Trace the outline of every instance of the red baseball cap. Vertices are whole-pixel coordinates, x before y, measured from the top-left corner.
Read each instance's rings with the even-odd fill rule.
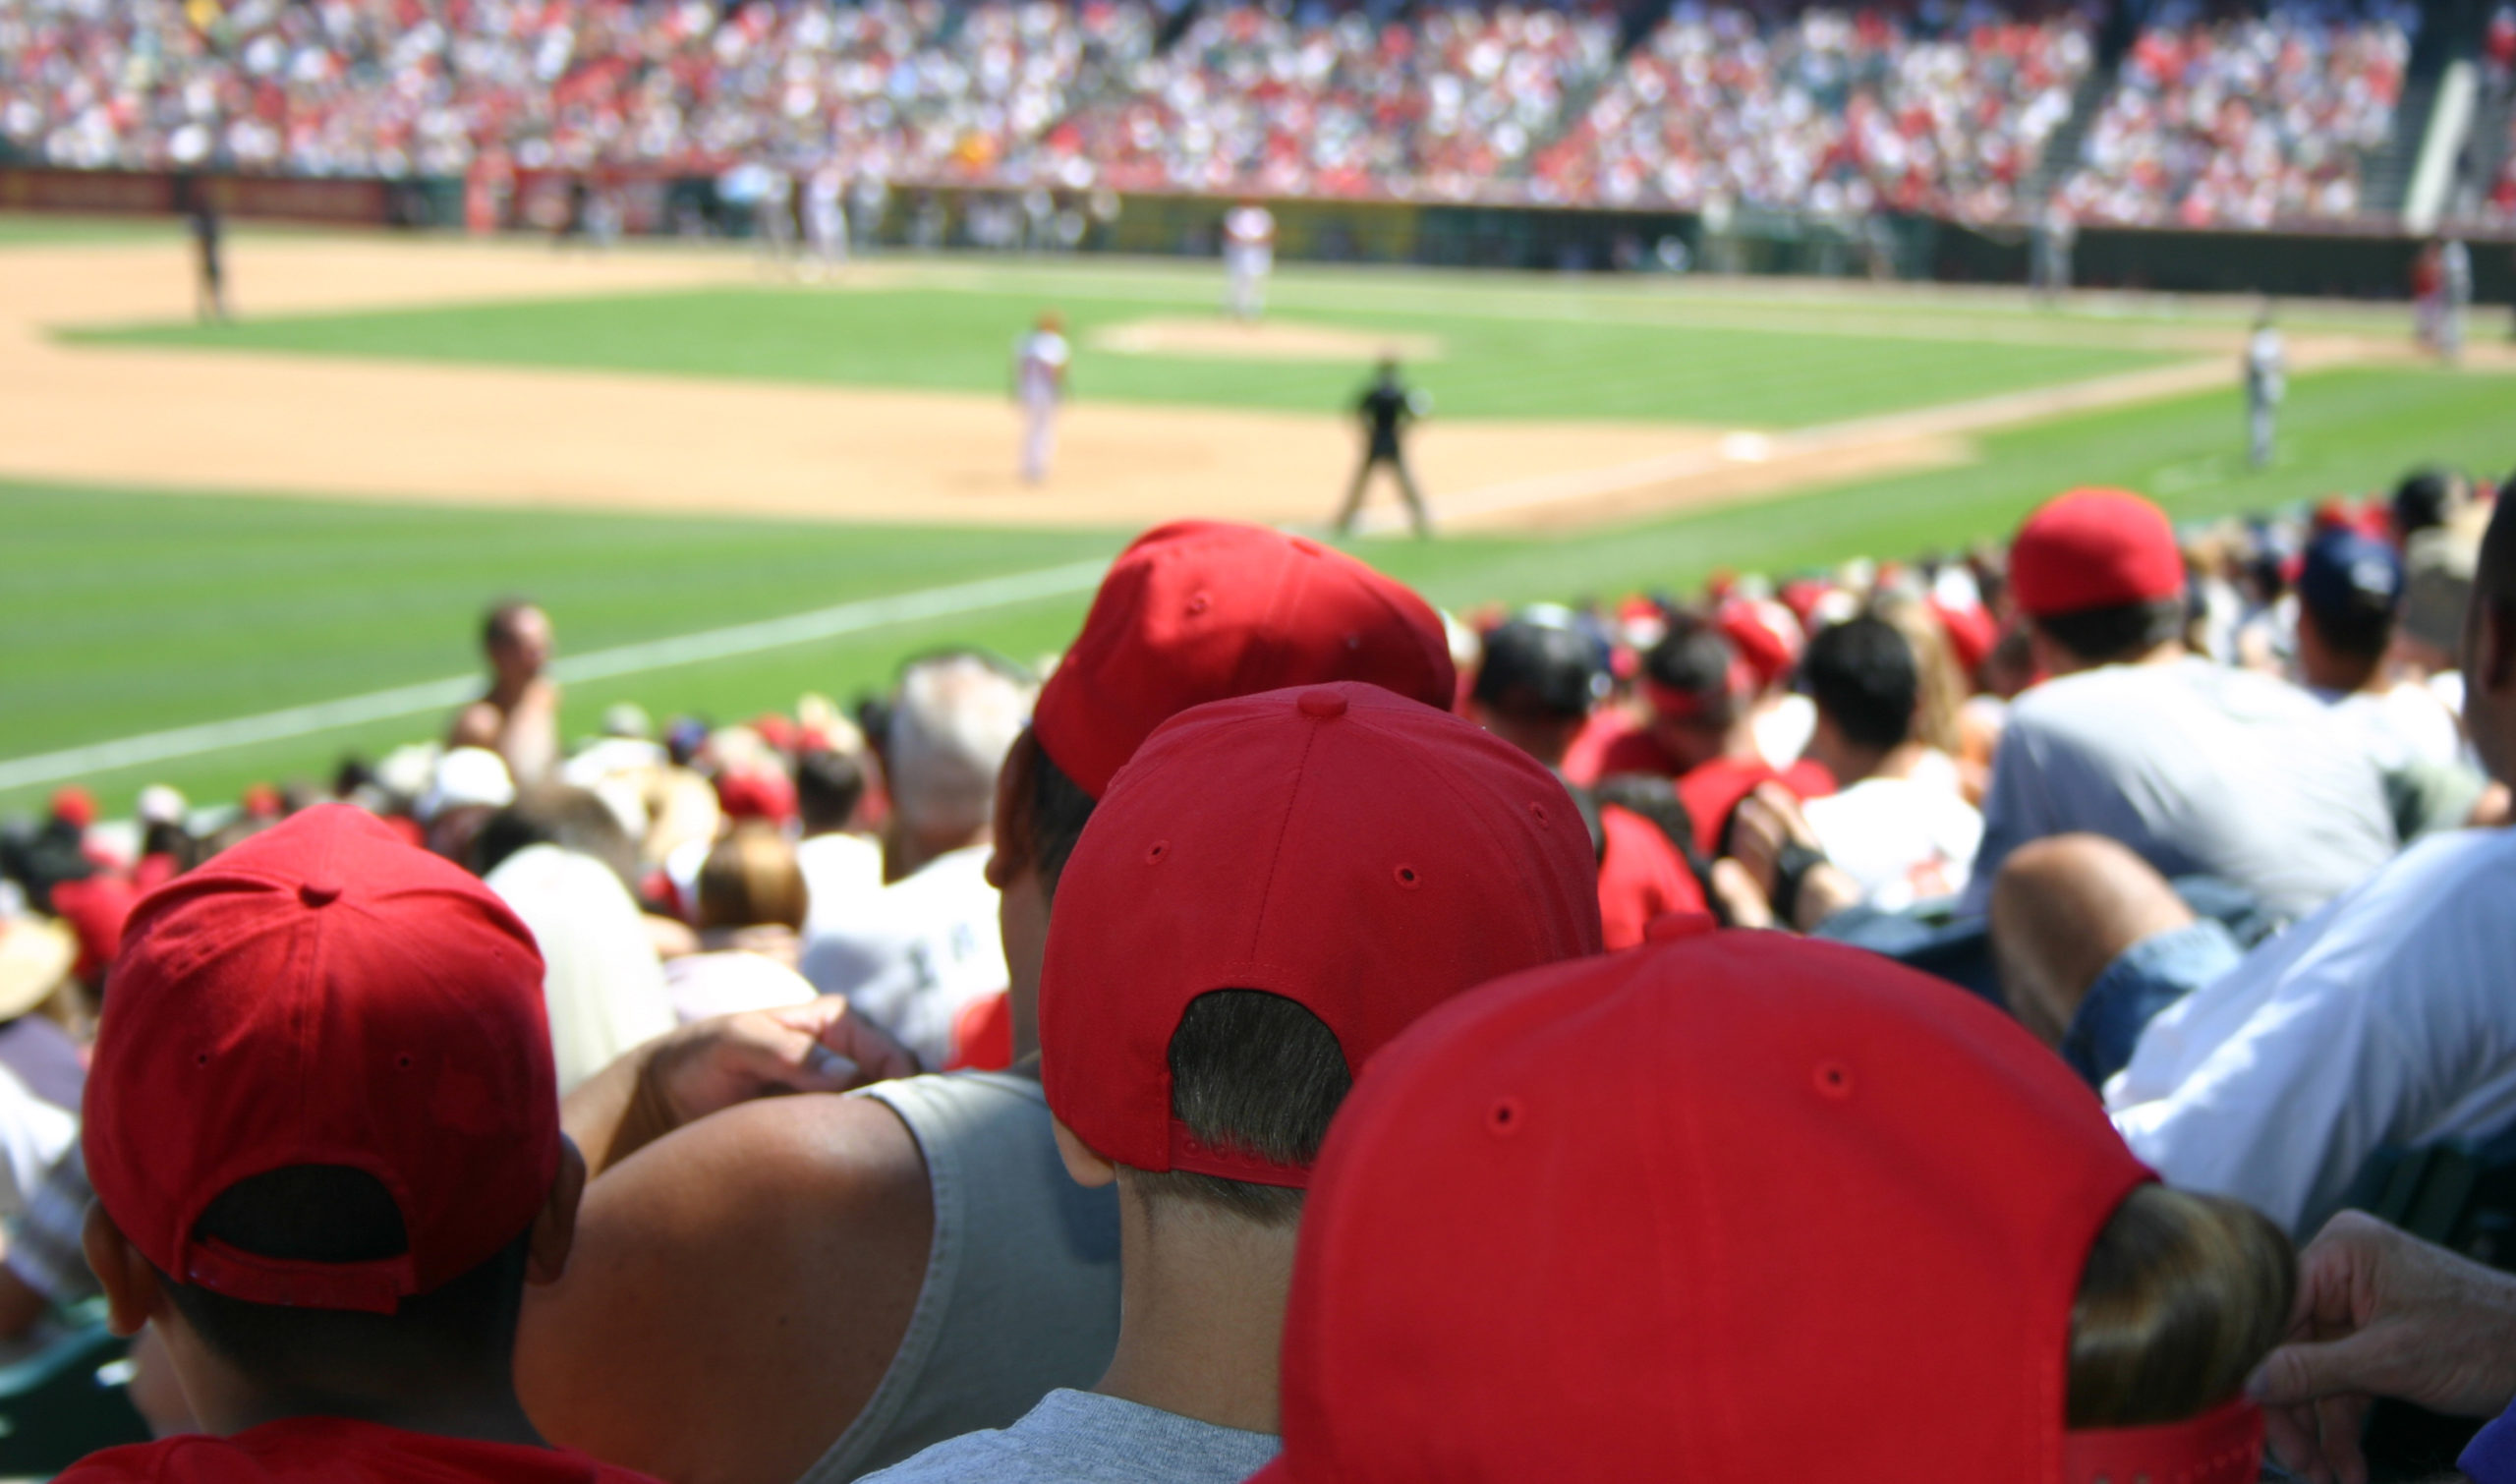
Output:
[[[1202,703],[1290,686],[1342,680],[1368,681],[1431,706],[1449,708],[1456,700],[1457,678],[1445,628],[1435,611],[1408,588],[1321,543],[1253,526],[1189,520],[1145,532],[1119,556],[1100,587],[1081,633],[1037,699],[1034,735],[1059,770],[1097,800],[1143,741],[1168,718]]]
[[[1846,1458],[1889,1484],[2083,1484],[2099,1475],[2216,1484],[2254,1479],[2261,1420],[2242,1399],[2197,1422],[2156,1429],[2065,1433],[2072,1308],[2092,1241],[2127,1194],[2149,1178],[2067,1066],[1997,1010],[1931,978],[1843,945],[1752,932],[1695,933],[1670,919],[1638,950],[1523,972],[1440,1007],[1385,1051],[1338,1116],[1302,1223],[1283,1355],[1283,1457],[1257,1477],[1272,1481],[1678,1477],[1724,1484],[1841,1470]]]
[[[491,891],[459,868],[407,844],[357,808],[326,804],[300,813],[144,897],[129,922],[86,1089],[84,1145],[90,1179],[108,1214],[154,1266],[181,1282],[248,1302],[382,1313],[470,1271],[523,1233],[546,1198],[559,1165],[561,1133],[540,956],[530,932]],[[373,1175],[393,1196],[409,1238],[405,1255],[363,1264],[280,1260],[195,1238],[194,1227],[210,1201],[245,1178],[298,1166],[346,1166]]]
[[[97,818],[98,808],[92,792],[79,785],[67,785],[57,790],[50,798],[50,812],[53,818],[80,829],[85,829],[92,826]]]
[[[1805,641],[1798,620],[1787,607],[1775,602],[1733,597],[1723,601],[1715,615],[1715,626],[1730,642],[1735,653],[1752,674],[1756,689],[1767,689],[1779,683],[1797,664]]]
[[[2171,525],[2161,508],[2140,495],[2120,489],[2087,488],[2068,492],[2046,503],[2025,522],[2012,545],[2009,573],[2011,591],[2020,609],[2031,617],[2049,617],[2173,598],[2184,594],[2187,584],[2184,561]]]
[[[1347,682],[1216,702],[1184,713],[1155,733],[1095,812],[1060,879],[1041,983],[1042,1072],[1052,1112],[1101,1156],[1142,1170],[1182,1170],[1263,1184],[1301,1186],[1308,1170],[1199,1145],[1172,1113],[1169,1045],[1192,999],[1219,989],[1266,991],[1298,1001],[1334,1031],[1351,1071],[1430,1006],[1499,974],[1601,950],[1595,858],[1587,829],[1560,782],[1526,756],[1463,719],[1367,684]]]

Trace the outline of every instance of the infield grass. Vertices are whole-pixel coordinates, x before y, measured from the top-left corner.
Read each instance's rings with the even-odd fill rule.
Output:
[[[0,760],[460,674],[474,666],[473,627],[484,604],[507,594],[532,594],[551,610],[565,655],[1115,553],[1129,533],[980,532],[254,498],[0,484],[0,528],[9,531],[9,579],[0,585]],[[2293,385],[2280,463],[2259,475],[2243,469],[2239,399],[2226,391],[2052,422],[1987,438],[1980,463],[1557,539],[1496,538],[1362,542],[1355,549],[1449,607],[1688,588],[1714,568],[1786,572],[1861,555],[1895,557],[2003,535],[2039,499],[2073,483],[2112,483],[2149,491],[2182,517],[2209,516],[2386,485],[2411,464],[2438,460],[2500,475],[2515,458],[2509,377],[2362,369],[2301,377]],[[818,690],[841,700],[884,684],[903,657],[947,644],[977,644],[1029,660],[1070,639],[1086,601],[1079,596],[570,687],[564,723],[571,736],[591,732],[604,705],[634,699],[656,713],[740,717]],[[440,716],[416,716],[92,776],[111,814],[126,811],[139,784],[163,778],[202,801],[225,798],[250,780],[324,775],[346,750],[368,754],[435,733]],[[35,807],[46,785],[0,793],[0,811]]]
[[[2118,328],[2039,325],[2013,311],[1953,333],[1940,312],[1721,304],[1581,280],[1492,285],[1343,271],[1284,285],[1273,322],[1350,335],[1354,354],[1335,360],[1238,360],[1099,349],[1106,332],[1150,320],[1212,317],[1211,279],[1151,266],[1136,275],[928,267],[901,268],[897,285],[847,290],[766,284],[623,296],[256,319],[226,325],[157,324],[73,331],[77,341],[741,378],[1002,395],[1014,340],[1044,308],[1059,308],[1077,347],[1070,386],[1079,399],[1314,412],[1341,410],[1354,397],[1380,336],[1435,337],[1444,354],[1409,370],[1444,418],[1587,419],[1763,428],[1801,427],[2136,370],[2173,357]]]

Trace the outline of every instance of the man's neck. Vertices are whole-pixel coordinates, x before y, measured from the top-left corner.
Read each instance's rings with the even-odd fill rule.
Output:
[[[1220,1426],[1271,1434],[1279,1432],[1279,1368],[1283,1324],[1298,1227],[1265,1227],[1173,1198],[1150,1210],[1144,1198],[1121,1185],[1121,1326],[1114,1361],[1095,1390],[1106,1395]]]
[[[547,1447],[518,1400],[511,1376],[486,1377],[474,1384],[452,1388],[413,1385],[336,1392],[284,1387],[261,1387],[230,1373],[212,1380],[184,1371],[185,1389],[205,1428],[218,1435],[232,1436],[265,1424],[296,1418],[344,1418],[416,1433],[525,1447]]]
[[[1808,747],[1807,756],[1825,768],[1840,788],[1848,789],[1857,783],[1877,776],[1902,776],[1912,769],[1915,759],[1905,754],[1920,752],[1918,744],[1910,743],[1894,749],[1883,749],[1858,745],[1844,741],[1827,741],[1822,733]]]
[[[988,831],[984,829],[955,833],[919,832],[902,826],[895,815],[885,836],[885,884],[894,884],[913,875],[946,854],[988,842]]]

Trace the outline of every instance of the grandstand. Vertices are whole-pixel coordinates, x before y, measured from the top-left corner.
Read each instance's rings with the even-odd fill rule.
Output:
[[[1123,0],[816,0],[714,6],[703,0],[323,0],[304,5],[271,0],[21,0],[0,11],[0,69],[21,83],[0,110],[0,151],[21,162],[87,170],[195,170],[420,181],[542,174],[708,181],[746,161],[809,171],[827,160],[890,186],[1463,201],[1691,211],[1735,205],[1843,219],[1883,211],[1973,224],[2028,224],[2055,198],[2086,223],[2141,227],[2292,227],[2437,218],[2440,206],[2404,199],[2424,151],[2464,163],[2463,197],[2485,220],[2508,215],[2507,81],[2516,21],[2440,10],[2434,27],[2412,0],[2273,0],[2264,8],[1992,5],[1567,5],[1477,0],[1404,8]],[[2478,67],[2477,108],[2435,109],[2442,77]]]

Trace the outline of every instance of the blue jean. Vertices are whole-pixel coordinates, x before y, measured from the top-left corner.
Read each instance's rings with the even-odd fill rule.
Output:
[[[2060,1047],[2063,1057],[2092,1085],[2099,1087],[2129,1062],[2143,1029],[2163,1009],[2232,970],[2245,954],[2237,937],[2218,919],[2205,916],[2188,925],[2146,938],[2121,953],[2093,983],[2075,1014]]]

